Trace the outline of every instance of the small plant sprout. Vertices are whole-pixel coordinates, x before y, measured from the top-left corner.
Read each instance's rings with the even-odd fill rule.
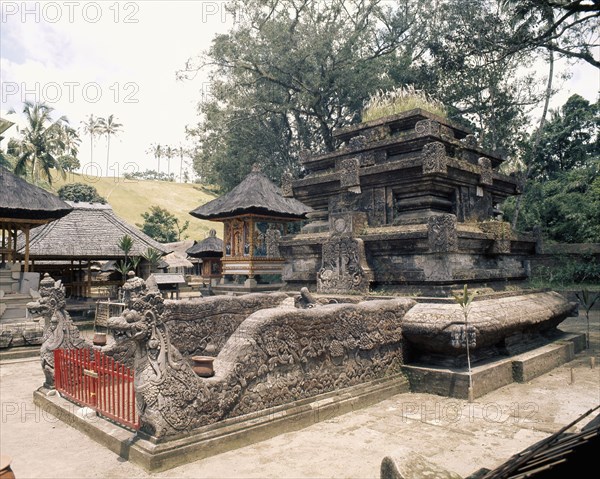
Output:
[[[469,330],[469,325],[468,321],[471,304],[476,295],[476,292],[469,293],[468,287],[465,283],[462,294],[459,295],[453,294],[455,301],[460,307],[462,311],[465,325],[464,336],[464,342],[466,345],[467,362],[469,383],[468,392],[468,398],[469,402],[473,402],[473,386],[470,353],[470,342],[475,346],[475,336],[473,332],[472,339]]]
[[[590,322],[589,315],[590,311],[598,299],[600,299],[600,293],[590,294],[589,290],[586,288],[579,292],[575,294],[580,303],[583,307],[585,311],[586,317],[587,326],[586,343],[586,348],[589,349],[590,347]]]

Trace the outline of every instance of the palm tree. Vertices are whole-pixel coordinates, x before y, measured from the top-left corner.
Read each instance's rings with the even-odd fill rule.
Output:
[[[9,142],[9,153],[17,159],[14,170],[17,175],[26,175],[29,169],[32,182],[36,184],[40,182],[41,174],[52,185],[51,169],[56,168],[64,177],[65,173],[56,158],[65,151],[64,132],[64,124],[68,122],[64,116],[53,122],[51,115],[53,108],[43,103],[24,102],[23,110],[27,124],[26,128],[21,131],[21,139]]]
[[[121,128],[123,125],[117,122],[112,113],[106,121],[103,117],[99,119],[100,129],[100,134],[106,135],[107,147],[107,155],[106,172],[106,176],[108,176],[109,166],[110,141],[110,137],[114,135],[115,136],[123,130]]]
[[[78,150],[81,140],[76,130],[67,124],[64,124],[60,132],[64,150],[58,160],[59,163],[62,168],[67,171],[73,171],[79,167],[79,161],[77,158]]]
[[[155,143],[151,144],[149,150],[147,150],[147,152],[152,153],[154,156],[158,161],[158,165],[157,178],[159,177],[160,173],[160,159],[163,155],[163,147],[159,144],[153,144]]]
[[[167,160],[168,164],[167,175],[167,179],[170,175],[170,160],[175,156],[176,150],[170,146],[166,146],[164,150],[164,155]]]
[[[90,114],[88,121],[82,121],[84,134],[90,134],[90,165],[93,161],[93,149],[94,137],[101,134],[101,125],[100,120],[105,121],[102,119],[95,118],[93,114]]]

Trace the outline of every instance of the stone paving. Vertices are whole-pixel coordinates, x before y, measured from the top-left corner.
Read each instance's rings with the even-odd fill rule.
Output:
[[[12,467],[18,478],[93,478],[98,477],[127,478],[131,477],[192,478],[216,477],[235,478],[267,477],[300,478],[326,477],[371,478],[379,477],[379,467],[384,456],[406,448],[419,453],[434,463],[465,476],[482,467],[493,468],[524,448],[544,438],[600,403],[600,314],[596,310],[592,314],[591,348],[577,355],[575,360],[525,384],[511,384],[469,403],[465,401],[426,394],[401,394],[370,407],[325,420],[299,431],[286,433],[268,440],[156,474],[150,474],[103,448],[84,435],[32,405],[32,392],[43,383],[43,374],[37,359],[6,361],[0,362],[0,453],[13,457]],[[560,328],[570,332],[585,332],[585,320],[581,317],[567,319]],[[596,357],[596,368],[591,370],[589,358]]]

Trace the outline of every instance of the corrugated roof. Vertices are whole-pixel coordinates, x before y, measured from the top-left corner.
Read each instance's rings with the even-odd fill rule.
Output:
[[[295,219],[300,219],[313,209],[294,199],[283,197],[279,188],[275,185],[261,172],[254,169],[241,183],[228,193],[197,208],[189,213],[199,219],[216,219],[251,213]]]
[[[51,220],[61,218],[70,212],[72,207],[55,195],[43,189],[31,184],[12,173],[4,167],[0,167],[0,217],[4,218],[25,219],[46,219]]]
[[[56,221],[32,230],[30,236],[30,257],[34,259],[39,258],[55,259],[72,258],[107,259],[120,259],[125,257],[123,251],[118,247],[118,243],[124,235],[129,235],[133,240],[133,247],[128,256],[136,256],[145,253],[149,247],[157,250],[165,254],[172,251],[115,215],[110,205],[97,203],[75,202],[67,202],[74,209],[64,217]],[[17,246],[20,254],[24,254],[24,238],[21,234]]]

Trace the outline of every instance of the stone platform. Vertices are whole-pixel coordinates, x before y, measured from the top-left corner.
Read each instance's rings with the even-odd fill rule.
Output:
[[[482,362],[472,368],[473,397],[478,398],[513,382],[525,383],[572,360],[574,356],[585,348],[585,334],[563,333],[553,341],[527,352],[513,356],[490,360]],[[403,369],[409,380],[412,392],[433,394],[467,400],[469,381],[466,368],[451,368],[437,367],[420,363],[403,365]]]
[[[372,405],[401,393],[409,393],[409,385],[403,373],[394,376],[324,394],[307,399],[225,420],[196,430],[193,434],[161,441],[146,439],[101,417],[94,415],[84,418],[79,407],[54,393],[42,387],[33,393],[34,404],[69,425],[82,432],[111,451],[148,471],[161,471],[259,442],[281,434],[302,429],[311,425]]]

